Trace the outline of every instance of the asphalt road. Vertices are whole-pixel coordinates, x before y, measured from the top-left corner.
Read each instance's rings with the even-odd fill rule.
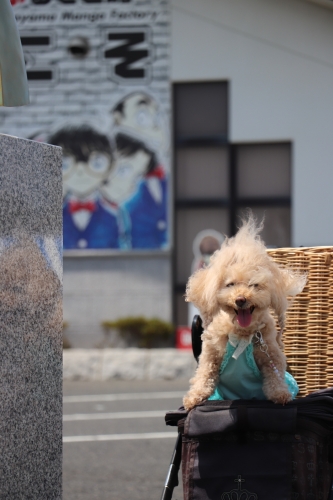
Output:
[[[138,382],[112,381],[103,383],[99,382],[64,382],[64,430],[63,459],[63,500],[160,500],[177,434],[176,429],[165,426],[164,415],[167,410],[177,409],[181,404],[181,399],[188,386],[186,381],[156,381]],[[173,500],[183,500],[181,483],[174,491]]]

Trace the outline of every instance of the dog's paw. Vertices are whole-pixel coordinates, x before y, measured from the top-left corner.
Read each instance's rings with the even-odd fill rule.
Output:
[[[274,393],[270,399],[275,403],[284,405],[291,401],[292,399],[292,397],[288,389],[284,389]]]

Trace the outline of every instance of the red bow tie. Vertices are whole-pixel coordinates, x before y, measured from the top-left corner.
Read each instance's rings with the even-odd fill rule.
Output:
[[[69,211],[71,214],[76,212],[80,210],[87,210],[93,213],[96,209],[96,205],[94,201],[88,201],[84,202],[78,201],[69,201]]]
[[[164,179],[165,177],[165,173],[163,167],[159,165],[146,175],[147,178],[150,178],[155,177],[159,179]]]

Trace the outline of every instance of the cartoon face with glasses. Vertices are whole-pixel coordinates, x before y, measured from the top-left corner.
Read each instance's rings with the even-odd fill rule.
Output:
[[[126,134],[130,134],[148,143],[155,149],[161,151],[166,147],[166,136],[164,120],[158,104],[156,100],[145,92],[136,91],[127,95],[120,101],[116,105],[111,111],[113,117],[114,125]]]
[[[63,148],[63,181],[65,194],[70,193],[80,198],[84,198],[92,194],[108,176],[111,170],[112,166],[113,157],[110,144],[107,137],[87,126],[83,126],[79,128],[63,129],[51,137],[52,144],[56,143]]]
[[[104,203],[99,191],[100,186],[105,182],[109,175],[113,165],[113,155],[110,143],[107,137],[90,127],[85,125],[80,127],[69,127],[61,129],[49,138],[49,143],[63,147],[63,175],[64,197],[63,215],[64,235],[64,249],[84,248],[118,248],[122,246],[121,241],[126,241],[119,235],[119,225],[124,229],[124,224],[119,224],[119,218],[121,214],[121,207]]]

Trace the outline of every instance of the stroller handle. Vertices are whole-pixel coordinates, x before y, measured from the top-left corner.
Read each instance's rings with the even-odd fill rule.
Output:
[[[174,488],[179,485],[178,477],[178,473],[181,461],[182,438],[180,432],[178,434],[173,454],[171,460],[168,473],[166,479],[164,488],[162,493],[161,500],[171,500],[173,493]]]
[[[169,468],[164,487],[161,498],[161,500],[171,500],[172,498],[174,488],[179,484],[178,478],[178,474],[180,466],[181,460],[182,442],[182,438],[179,432],[178,435]],[[201,353],[202,347],[202,343],[201,336],[203,332],[202,321],[201,317],[199,315],[195,315],[193,319],[191,331],[192,339],[192,349],[194,357],[197,362]]]

